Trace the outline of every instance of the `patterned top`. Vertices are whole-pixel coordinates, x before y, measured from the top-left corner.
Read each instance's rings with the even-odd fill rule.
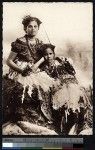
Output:
[[[68,61],[64,61],[57,57],[56,57],[53,64],[50,66],[49,66],[45,63],[41,66],[41,70],[45,71],[49,76],[56,79],[59,78],[60,79],[63,75],[64,77],[68,75],[75,77],[75,71],[73,67]],[[58,59],[60,60],[57,60]]]
[[[14,61],[16,63],[18,61],[22,61],[35,63],[37,61],[41,58],[41,51],[38,49],[41,47],[42,43],[42,41],[40,41],[40,40],[36,38],[36,44],[33,44],[29,45],[28,42],[27,36],[26,35],[24,36],[26,40],[24,43],[20,38],[17,38],[15,42],[12,42],[11,47],[11,51],[15,52],[16,54],[17,52],[17,55]]]

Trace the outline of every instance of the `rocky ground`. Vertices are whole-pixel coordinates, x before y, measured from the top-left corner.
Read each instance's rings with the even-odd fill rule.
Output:
[[[46,127],[41,126],[33,123],[29,123],[28,121],[18,121],[15,123],[13,123],[10,121],[13,117],[14,119],[15,112],[15,108],[19,103],[20,102],[16,101],[20,99],[21,98],[17,96],[22,92],[22,88],[18,89],[19,88],[15,89],[15,86],[14,82],[10,80],[8,83],[7,80],[3,80],[3,85],[5,88],[5,90],[3,92],[3,119],[4,123],[2,127],[2,131],[3,135],[57,135],[57,133],[53,130]],[[86,94],[89,101],[87,101],[87,106],[85,116],[85,122],[83,130],[78,134],[85,135],[92,135],[93,121],[93,110],[92,93],[92,89],[88,88],[90,89],[85,89]],[[70,132],[71,135],[75,134],[75,127],[73,127]],[[20,87],[19,82],[18,85],[16,87]],[[8,89],[5,87],[9,86],[10,88]],[[11,101],[10,102],[10,98],[11,96],[12,98]],[[12,92],[14,96],[13,97],[12,96]]]
[[[45,127],[39,126],[38,125],[23,121],[18,121],[16,124],[9,122],[3,125],[3,135],[57,135],[57,133],[53,130],[51,130]]]

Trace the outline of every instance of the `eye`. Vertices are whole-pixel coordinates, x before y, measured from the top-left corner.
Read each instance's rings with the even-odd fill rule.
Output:
[[[52,53],[50,53],[48,54],[52,55]]]
[[[29,24],[28,28],[32,28],[31,24],[30,26]]]
[[[36,24],[34,27],[37,28]]]

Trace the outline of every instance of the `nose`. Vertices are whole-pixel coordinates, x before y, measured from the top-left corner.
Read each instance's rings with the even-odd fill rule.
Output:
[[[48,55],[48,58],[50,58],[50,55]]]
[[[32,27],[32,30],[35,30],[35,27]]]

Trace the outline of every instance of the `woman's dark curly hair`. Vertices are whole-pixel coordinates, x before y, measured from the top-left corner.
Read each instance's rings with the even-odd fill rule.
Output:
[[[24,31],[25,30],[27,26],[28,26],[31,21],[36,21],[38,25],[38,28],[42,22],[37,18],[35,17],[33,17],[29,15],[28,15],[24,17],[22,23],[24,27]]]
[[[54,54],[55,54],[55,50],[54,52],[55,46],[49,43],[45,44],[43,44],[40,49],[41,49],[41,53],[42,51],[43,57],[46,53],[46,49],[49,48],[51,49]]]

